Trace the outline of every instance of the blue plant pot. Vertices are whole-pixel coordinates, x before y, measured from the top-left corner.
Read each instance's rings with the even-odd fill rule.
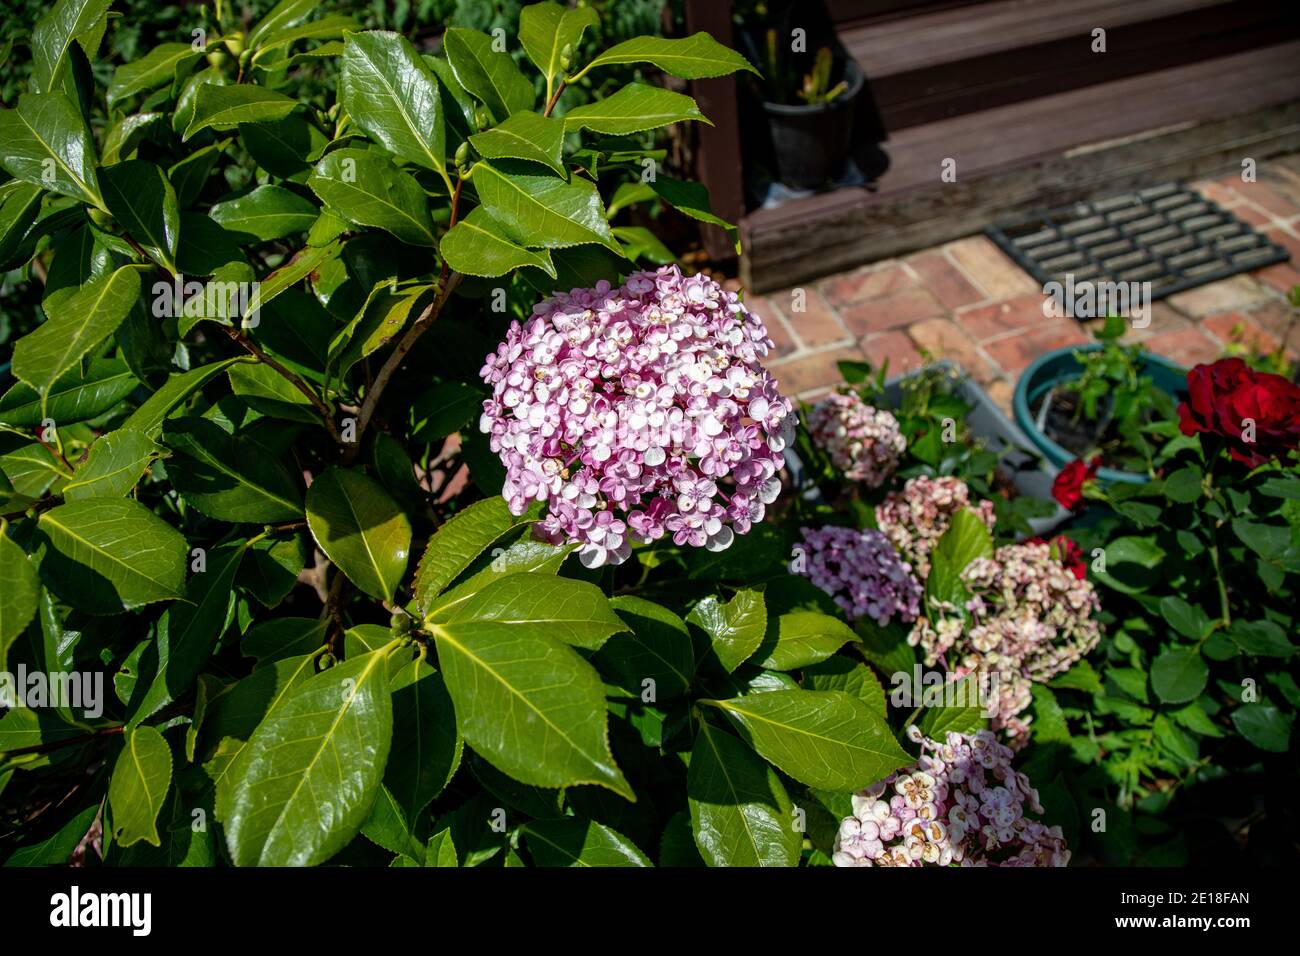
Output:
[[[1046,459],[1059,469],[1076,457],[1045,434],[1037,425],[1030,409],[1053,386],[1076,377],[1082,368],[1074,356],[1077,351],[1097,351],[1103,347],[1100,343],[1063,348],[1045,353],[1027,367],[1018,380],[1013,398],[1013,410],[1017,424],[1028,440]],[[1163,357],[1152,353],[1143,353],[1141,372],[1150,376],[1155,386],[1175,397],[1186,392],[1187,369]],[[1099,469],[1097,477],[1104,485],[1115,482],[1144,483],[1150,479],[1146,474],[1103,467]]]

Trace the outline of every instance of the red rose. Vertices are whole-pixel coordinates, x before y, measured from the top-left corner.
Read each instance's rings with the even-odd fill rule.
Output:
[[[1086,578],[1086,561],[1079,545],[1064,535],[1059,535],[1051,541],[1050,545],[1055,547],[1057,556],[1065,568],[1081,580]],[[1025,539],[1024,543],[1028,545],[1035,544],[1050,544],[1046,540],[1040,537],[1035,536]]]
[[[1095,477],[1101,461],[1101,456],[1097,455],[1087,462],[1082,459],[1076,459],[1065,466],[1053,481],[1052,495],[1062,506],[1070,510],[1078,509],[1083,503],[1082,491],[1084,483]]]
[[[1300,445],[1300,387],[1278,375],[1256,371],[1239,358],[1227,358],[1209,365],[1199,364],[1188,373],[1188,400],[1179,405],[1180,429],[1189,436],[1199,433],[1217,435],[1227,440],[1230,453],[1234,459],[1252,468],[1279,457]]]

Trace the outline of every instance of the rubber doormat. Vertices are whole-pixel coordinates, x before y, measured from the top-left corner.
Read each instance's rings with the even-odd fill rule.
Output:
[[[1289,259],[1289,253],[1196,191],[1180,183],[1168,183],[1099,200],[1077,203],[985,229],[990,238],[1043,286],[1052,281],[1065,283],[1067,274],[1076,282],[1149,282],[1152,301],[1193,287]]]

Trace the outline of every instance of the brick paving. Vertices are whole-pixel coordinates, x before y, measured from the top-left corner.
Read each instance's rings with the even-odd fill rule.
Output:
[[[746,300],[765,320],[777,346],[775,359],[768,363],[784,391],[810,400],[841,382],[836,363],[843,359],[866,359],[877,367],[887,359],[891,375],[917,368],[929,357],[960,363],[1008,412],[1017,377],[1032,360],[1047,350],[1092,340],[1088,329],[1096,324],[1043,316],[1043,293],[1036,283],[983,235],[977,235]],[[1183,364],[1215,360],[1232,341],[1269,351],[1284,343],[1293,358],[1300,354],[1300,315],[1286,303],[1285,292],[1300,282],[1300,154],[1260,164],[1258,183],[1243,183],[1238,173],[1192,185],[1291,251],[1293,260],[1173,295],[1154,304],[1149,327],[1129,333],[1148,348]]]

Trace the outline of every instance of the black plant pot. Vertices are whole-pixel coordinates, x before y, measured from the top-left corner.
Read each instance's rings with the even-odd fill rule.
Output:
[[[789,105],[767,102],[762,103],[770,128],[779,180],[792,190],[816,190],[843,176],[852,143],[855,103],[864,86],[864,74],[853,60],[845,59],[843,77],[848,86],[846,92],[829,103]]]

